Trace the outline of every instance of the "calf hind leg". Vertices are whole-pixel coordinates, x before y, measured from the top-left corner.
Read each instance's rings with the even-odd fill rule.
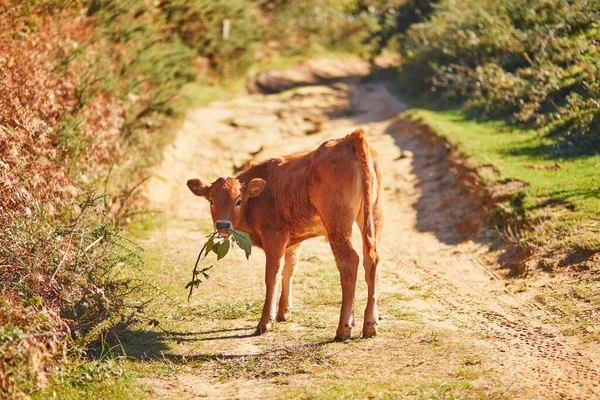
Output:
[[[378,270],[380,261],[378,252],[378,248],[381,240],[382,227],[383,223],[383,215],[381,205],[378,200],[373,207],[373,218],[376,247],[374,257],[372,257],[366,249],[368,247],[363,239],[363,263],[365,271],[365,278],[368,289],[368,293],[367,304],[364,315],[363,330],[363,337],[371,337],[377,335],[377,326],[379,319],[377,304],[377,292]],[[364,232],[364,217],[362,212],[357,219],[357,223],[362,232]]]
[[[379,318],[377,306],[377,268],[378,260],[372,260],[367,251],[363,251],[363,262],[365,270],[365,279],[367,283],[368,291],[367,305],[364,313],[363,332],[363,337],[371,337],[377,335],[377,326]]]
[[[338,340],[350,339],[352,329],[354,326],[354,306],[355,292],[359,259],[357,252],[353,248],[349,236],[333,239],[330,233],[329,237],[330,243],[340,275],[342,290],[342,304],[340,312],[340,317],[335,339]]]
[[[352,246],[351,237],[353,220],[352,211],[342,206],[333,206],[324,210],[329,212],[323,212],[323,209],[319,210],[323,222],[326,229],[329,241],[340,276],[342,291],[342,302],[338,327],[336,331],[336,340],[344,340],[350,338],[352,329],[354,325],[354,304],[359,256]]]

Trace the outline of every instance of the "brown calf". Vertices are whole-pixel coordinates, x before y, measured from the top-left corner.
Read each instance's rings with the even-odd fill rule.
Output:
[[[379,263],[378,249],[383,221],[381,198],[380,156],[367,143],[361,131],[357,130],[343,138],[326,141],[314,151],[270,159],[250,166],[236,177],[220,178],[210,185],[205,185],[198,179],[190,179],[186,184],[194,194],[208,199],[215,228],[223,233],[235,229],[249,233],[254,246],[262,248],[266,255],[266,299],[256,333],[268,331],[275,313],[275,291],[283,257],[282,290],[276,319],[283,322],[290,317],[292,279],[298,263],[298,251],[302,242],[313,237],[324,236],[328,238],[341,277],[342,303],[336,339],[349,339],[354,322],[354,301],[359,257],[351,242],[352,225],[355,221],[361,230],[363,239],[363,261],[368,289],[368,300],[364,316],[363,337],[376,336],[378,319],[376,299],[377,267]]]

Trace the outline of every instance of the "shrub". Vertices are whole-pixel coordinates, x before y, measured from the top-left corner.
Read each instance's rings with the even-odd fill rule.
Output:
[[[1,397],[13,397],[20,392],[30,393],[46,384],[46,367],[74,350],[73,344],[85,346],[116,326],[128,323],[141,312],[151,285],[132,277],[140,265],[139,248],[120,236],[115,226],[133,201],[132,189],[143,173],[149,151],[160,138],[157,134],[161,116],[170,114],[170,102],[185,82],[193,78],[190,51],[160,23],[161,18],[151,19],[152,12],[136,14],[136,6],[129,9],[133,14],[110,16],[110,12],[122,12],[113,2],[91,16],[86,15],[78,2],[44,1],[14,2],[0,6],[0,129],[0,292],[5,302],[0,310],[2,359],[0,366]],[[104,186],[109,196],[86,195],[83,189],[87,185]]]
[[[368,29],[369,35],[364,40],[371,56],[379,55],[384,49],[390,48],[395,50],[399,36],[403,35],[412,25],[424,21],[432,14],[435,5],[439,0],[364,0],[359,3],[358,11],[363,15],[368,15],[371,22]]]
[[[527,81],[504,70],[496,64],[491,63],[476,67],[474,73],[473,91],[466,104],[467,109],[480,111],[489,117],[496,117],[505,115],[508,112],[515,112],[519,111],[528,90],[528,85]]]
[[[598,18],[600,14],[600,3],[563,0],[537,0],[525,3],[507,0],[495,1],[473,1],[443,0],[436,5],[428,19],[413,24],[406,30],[404,25],[398,27],[404,58],[400,73],[400,83],[410,95],[427,95],[443,103],[464,103],[467,110],[477,116],[506,118],[517,124],[531,124],[539,128],[552,127],[551,133],[557,140],[557,148],[569,143],[584,152],[589,150],[588,144],[597,140],[597,108],[594,101],[598,79],[598,66],[596,61],[600,51]]]
[[[353,1],[314,0],[262,1],[258,2],[264,27],[264,36],[268,45],[275,50],[285,55],[308,55],[325,50],[352,52],[362,52],[364,48],[363,42],[368,34],[368,17],[360,12],[360,7]]]
[[[47,380],[45,374],[48,366],[81,346],[85,347],[113,328],[129,324],[143,313],[143,309],[149,298],[156,294],[152,286],[141,279],[139,248],[120,235],[109,221],[103,219],[102,197],[89,193],[71,209],[76,214],[64,218],[65,224],[57,224],[57,218],[48,219],[44,217],[41,206],[35,202],[21,209],[3,210],[4,219],[11,219],[0,231],[0,263],[3,267],[0,274],[0,291],[3,301],[0,311],[0,346],[3,350],[3,360],[0,364],[0,378],[4,394],[10,395],[20,390],[30,391],[44,386]]]
[[[164,0],[160,7],[169,23],[177,33],[180,39],[198,55],[208,60],[210,68],[215,76],[235,76],[245,72],[253,61],[255,46],[261,37],[262,29],[255,16],[252,2],[248,0]],[[229,34],[227,38],[224,37],[224,26],[225,20],[229,20]]]

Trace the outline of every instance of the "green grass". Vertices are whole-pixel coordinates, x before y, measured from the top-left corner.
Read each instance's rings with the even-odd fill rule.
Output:
[[[302,383],[298,382],[290,382],[290,390],[278,396],[288,399],[386,399],[407,398],[416,399],[449,398],[479,399],[492,398],[510,398],[515,394],[494,384],[487,386],[484,382],[495,382],[497,372],[485,365],[487,361],[484,354],[475,352],[453,338],[455,333],[440,329],[422,331],[425,326],[420,322],[414,324],[395,327],[392,332],[383,333],[376,343],[363,340],[354,340],[344,348],[338,345],[329,347],[330,360],[336,368],[323,369]]]
[[[127,365],[125,359],[106,359],[98,361],[70,360],[58,365],[52,373],[51,381],[48,387],[42,391],[34,394],[31,398],[37,400],[52,398],[69,400],[90,399],[139,399],[144,397]]]
[[[557,324],[564,335],[571,335],[580,337],[583,342],[597,342],[600,338],[600,333],[597,329],[598,323],[598,315],[600,311],[600,282],[592,280],[585,281],[576,280],[555,288],[544,287],[540,293],[536,294],[533,300],[539,305],[543,306],[550,311],[549,316],[545,322]]]
[[[218,302],[210,301],[204,302],[193,307],[189,307],[174,311],[170,316],[179,318],[190,317],[196,318],[199,317],[214,320],[233,320],[240,319],[259,320],[263,305],[261,301],[246,301],[234,300],[227,302]]]
[[[569,159],[551,157],[552,141],[539,135],[534,131],[511,128],[502,121],[482,122],[470,120],[459,110],[435,110],[415,107],[404,114],[411,119],[422,121],[440,135],[446,138],[467,160],[469,166],[475,168],[491,164],[498,170],[499,176],[483,176],[484,180],[490,181],[505,179],[522,181],[528,184],[521,192],[518,203],[513,202],[512,206],[522,207],[527,222],[544,221],[544,229],[535,233],[527,238],[537,245],[545,245],[544,241],[557,238],[559,247],[578,247],[582,250],[600,251],[600,217],[598,204],[600,200],[600,155],[596,155]]]
[[[236,93],[243,88],[245,82],[244,78],[238,78],[228,82],[224,81],[214,85],[204,83],[197,81],[186,84],[182,89],[182,94],[189,107],[199,107],[204,106],[213,101],[230,99],[235,96]]]
[[[267,63],[257,63],[249,69],[249,75],[252,76],[264,71],[266,71],[292,68],[303,62],[312,59],[331,59],[347,57],[355,57],[359,55],[346,52],[334,51],[323,51],[316,54],[312,54],[309,56],[304,54],[292,55],[279,55],[275,56]]]

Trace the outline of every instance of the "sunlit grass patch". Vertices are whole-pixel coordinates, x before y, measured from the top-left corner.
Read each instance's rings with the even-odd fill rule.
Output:
[[[72,360],[60,364],[53,369],[50,385],[42,391],[34,394],[31,398],[40,400],[51,398],[70,400],[107,398],[116,399],[139,399],[142,393],[131,372],[127,367],[125,359],[107,359],[103,360]]]
[[[507,399],[513,397],[496,390],[488,390],[484,388],[478,388],[467,382],[455,382],[418,380],[407,384],[402,384],[395,381],[380,380],[366,384],[329,382],[322,385],[310,385],[287,394],[284,398],[308,400],[313,399],[342,399],[346,400],[359,399],[374,399],[389,400],[403,398],[419,400],[423,399]]]
[[[142,213],[135,217],[127,227],[126,230],[128,236],[135,240],[146,240],[150,239],[150,236],[154,231],[159,229],[165,225],[167,218],[165,214],[161,212],[148,212],[146,213]]]
[[[284,393],[278,392],[277,397],[289,399],[361,399],[368,398],[385,399],[408,398],[467,398],[471,399],[490,398],[510,398],[512,393],[497,380],[497,372],[492,369],[486,355],[486,350],[472,347],[453,331],[440,328],[434,328],[421,322],[404,322],[400,324],[386,323],[377,338],[369,339],[356,338],[346,343],[331,343],[326,345],[327,350],[335,364],[335,368],[318,369],[310,374],[310,379],[304,379],[298,376],[289,378],[285,383],[289,389]]]
[[[214,320],[256,319],[259,317],[262,309],[262,301],[257,300],[251,301],[233,300],[229,302],[219,302],[211,301],[203,302],[197,305],[178,308],[172,311],[168,316],[174,319],[186,319],[199,317]]]
[[[391,316],[391,317],[402,320],[414,320],[418,319],[418,313],[414,311],[408,311],[404,309],[400,308],[391,307],[384,310]]]
[[[557,324],[560,328],[563,334],[571,336],[573,335],[581,337],[583,342],[590,342],[597,341],[600,337],[600,283],[592,281],[590,282],[570,282],[559,287],[547,287],[534,297],[532,301],[543,306],[553,315],[544,322]]]

